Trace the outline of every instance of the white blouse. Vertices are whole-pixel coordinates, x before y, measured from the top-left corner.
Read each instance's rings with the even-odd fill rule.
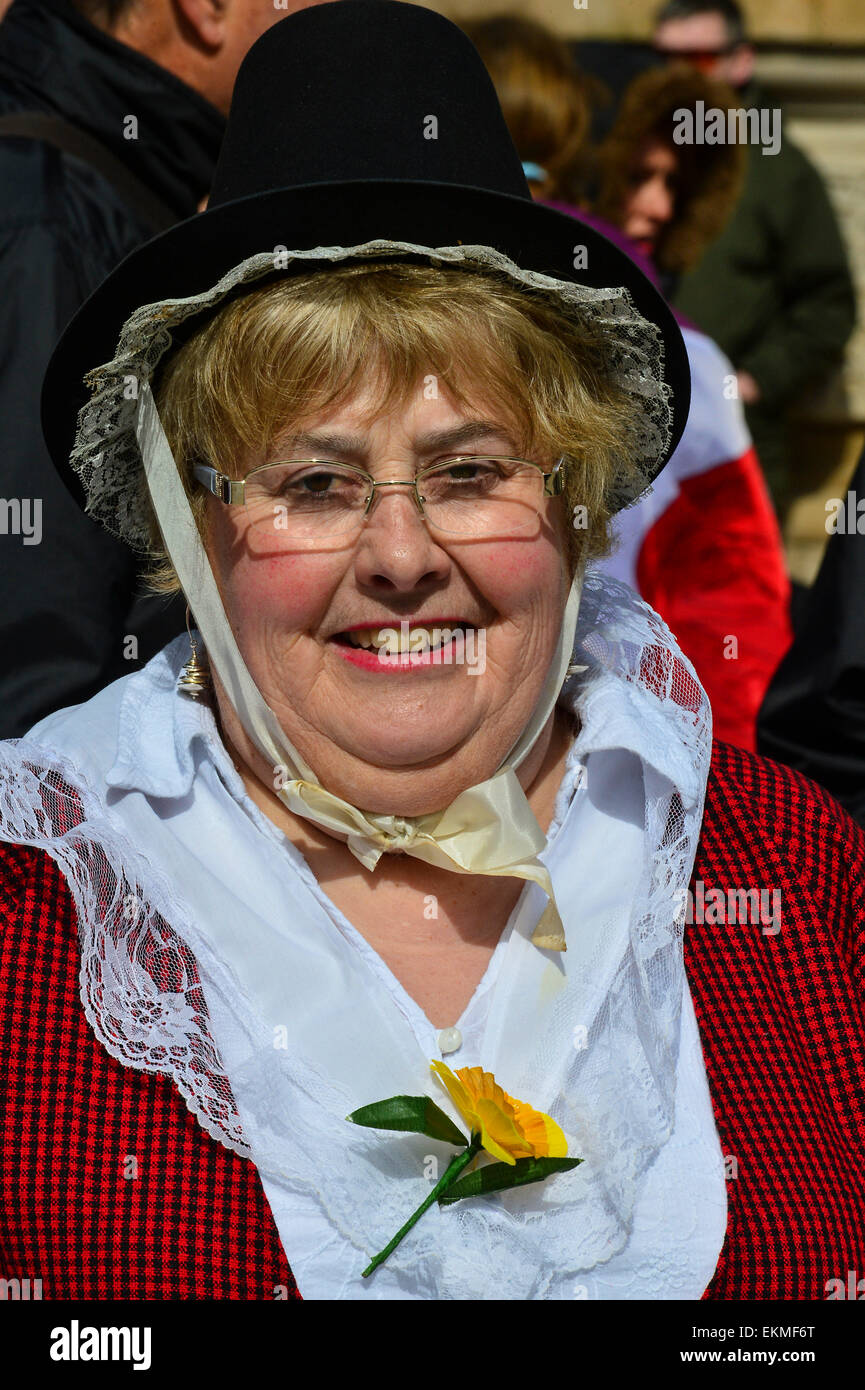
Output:
[[[202,978],[213,1033],[285,1252],[304,1299],[699,1299],[714,1272],[727,1224],[724,1172],[695,1017],[684,971],[668,986],[681,992],[681,1029],[668,1041],[676,1101],[666,1129],[640,1048],[641,1027],[616,1022],[635,990],[624,970],[633,945],[635,903],[646,890],[646,788],[660,777],[640,712],[617,706],[614,682],[603,685],[603,702],[586,701],[570,681],[560,699],[581,714],[582,728],[569,756],[544,852],[567,933],[567,953],[541,952],[529,940],[547,899],[537,885],[527,882],[466,1011],[444,1038],[364,938],[323,892],[301,853],[251,801],[218,736],[211,709],[175,692],[175,681],[189,644],[181,637],[142,670],[116,683],[82,706],[53,715],[32,730],[27,740],[67,757],[103,795],[110,820],[176,890],[178,930],[185,924]],[[383,1266],[365,1281],[360,1272],[422,1200],[453,1151],[434,1140],[344,1124],[348,1111],[393,1094],[430,1094],[464,1131],[465,1125],[428,1069],[431,1058],[492,1071],[507,1091],[554,1115],[569,1136],[569,1152],[587,1158],[581,1168],[517,1191],[430,1209]],[[620,1026],[631,1042],[607,1056]]]

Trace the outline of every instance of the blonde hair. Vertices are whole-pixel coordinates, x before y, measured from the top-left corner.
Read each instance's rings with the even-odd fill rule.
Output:
[[[565,317],[543,297],[511,283],[504,275],[401,262],[345,265],[273,282],[227,304],[169,358],[155,387],[155,400],[201,535],[205,538],[206,491],[193,480],[192,467],[206,461],[233,478],[245,474],[289,425],[346,400],[373,370],[378,388],[377,407],[385,411],[433,379],[462,407],[492,406],[517,435],[520,455],[531,459],[537,450],[569,459],[563,503],[570,513],[580,504],[582,529],[568,525],[568,562],[607,553],[614,487],[638,479],[632,443],[638,407],[612,379],[606,335],[590,322]],[[181,590],[142,480],[152,539],[148,587],[167,595]]]

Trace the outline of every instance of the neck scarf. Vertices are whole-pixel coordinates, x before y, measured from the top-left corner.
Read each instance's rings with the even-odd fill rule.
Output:
[[[535,947],[560,951],[566,949],[564,927],[556,905],[549,871],[537,856],[547,843],[515,771],[533,747],[553,711],[571,663],[582,584],[582,571],[573,578],[563,616],[557,646],[533,714],[522,734],[492,777],[463,791],[445,810],[410,818],[365,812],[325,789],[285,735],[275,715],[260,693],[238,649],[167,438],[147,382],[141,385],[136,429],[149,490],[167,549],[217,674],[249,739],[274,770],[284,770],[273,791],[293,813],[315,823],[346,842],[353,855],[371,872],[385,850],[400,850],[433,865],[458,873],[514,877],[537,882],[549,899],[531,939]]]

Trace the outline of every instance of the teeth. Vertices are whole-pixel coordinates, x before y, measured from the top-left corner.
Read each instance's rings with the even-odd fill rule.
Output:
[[[396,634],[400,653],[424,653],[432,649],[434,639],[437,647],[442,645],[444,635],[465,626],[461,624],[443,625],[432,628],[419,625],[412,627],[407,633],[396,624],[391,627],[349,630],[346,634],[352,644],[363,648],[379,650],[388,646],[393,651],[394,634]]]

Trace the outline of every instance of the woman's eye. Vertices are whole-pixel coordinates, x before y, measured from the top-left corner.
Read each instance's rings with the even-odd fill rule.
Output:
[[[467,461],[444,466],[442,470],[443,474],[456,481],[463,480],[471,480],[494,475],[498,476],[500,471],[495,460],[483,461]]]
[[[351,485],[348,479],[332,471],[320,469],[312,472],[287,474],[281,481],[279,490],[284,495],[292,495],[296,497],[321,496],[328,496]]]
[[[335,475],[329,473],[322,472],[314,474],[307,475],[295,481],[306,490],[313,492],[325,492],[335,480]]]

